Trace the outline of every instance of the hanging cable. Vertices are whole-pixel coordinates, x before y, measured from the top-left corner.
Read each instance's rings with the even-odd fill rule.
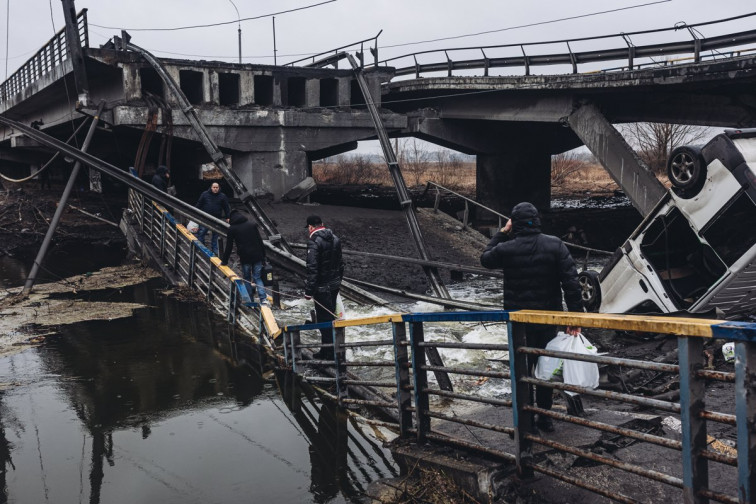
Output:
[[[94,26],[100,28],[117,30],[138,31],[173,31],[202,28],[213,27],[237,23],[244,21],[260,19],[307,9],[323,5],[337,1],[338,0],[327,0],[322,2],[301,7],[281,11],[262,15],[234,20],[209,24],[176,27],[164,28],[127,28],[101,25],[89,23],[90,26]],[[662,0],[665,1],[672,1],[670,0]]]

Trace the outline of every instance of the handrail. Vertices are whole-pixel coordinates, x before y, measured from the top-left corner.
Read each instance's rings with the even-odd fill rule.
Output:
[[[397,411],[401,447],[414,439],[464,451],[459,455],[484,454],[515,465],[519,476],[527,478],[537,472],[621,502],[636,502],[643,496],[636,485],[626,486],[622,494],[601,484],[601,478],[614,479],[618,471],[642,477],[668,500],[680,500],[676,492],[682,490],[687,502],[704,502],[706,497],[722,502],[752,502],[752,487],[756,470],[753,454],[756,433],[744,426],[752,425],[756,416],[756,398],[750,378],[756,370],[756,323],[673,317],[524,310],[511,311],[498,310],[475,312],[400,313],[313,324],[291,325],[282,328],[286,363],[298,374],[304,361],[306,370],[327,369],[330,378],[305,379],[335,385],[338,396],[332,398],[342,406],[361,405]],[[657,333],[678,336],[677,364],[647,360],[530,348],[526,339],[528,324],[566,325]],[[679,398],[665,395],[648,397],[626,386],[619,391],[534,378],[527,363],[529,354],[613,366],[633,372],[645,370],[672,375],[669,379],[679,381]],[[679,439],[627,423],[619,416],[615,419],[584,413],[580,396],[602,400],[602,410],[610,412],[609,401],[653,410],[680,420]],[[668,456],[660,454],[665,463],[625,461],[623,457],[608,457],[589,449],[582,429],[592,429],[602,439],[608,434],[646,443],[658,450],[671,450],[677,462],[670,467]],[[489,344],[458,342],[439,338],[425,339],[425,324],[445,323],[496,322],[508,323],[503,343]],[[714,338],[736,341],[735,372],[715,372],[723,376],[715,377],[701,365],[704,340]],[[431,348],[506,352],[505,362],[492,358],[458,367],[442,367],[426,363],[425,352]],[[428,373],[442,371],[463,380],[478,377],[478,382],[497,379],[512,392],[503,399],[469,386],[463,393],[444,391],[428,380]],[[589,459],[599,465],[589,478],[537,461],[536,446]],[[734,380],[735,415],[705,410],[707,379]],[[737,497],[709,489],[708,463],[712,461],[737,468],[737,485],[730,486]],[[532,405],[532,385],[570,393],[566,413]],[[737,427],[737,450],[729,448],[706,434],[707,421]],[[350,400],[349,387],[366,386],[396,389],[394,400]],[[391,325],[393,340],[346,338],[347,329],[360,327],[354,334],[364,334],[364,326]],[[532,429],[533,414],[558,420],[560,430],[571,423],[564,435],[542,436]],[[345,352],[378,345],[393,347],[393,360],[378,349],[378,360],[355,359]],[[333,344],[305,343],[300,333],[332,327]],[[305,360],[303,349],[334,348],[334,360]],[[477,407],[469,413],[446,414],[458,401],[473,402]],[[347,370],[368,367],[369,379],[347,375]],[[479,409],[480,404],[511,409],[511,414]],[[442,398],[444,402],[432,404],[430,397]],[[491,368],[491,362],[502,363]]]
[[[0,102],[7,101],[16,94],[21,92],[40,78],[68,59],[69,53],[65,38],[65,27],[63,27],[40,49],[9,77],[0,84]],[[77,16],[77,29],[83,48],[89,47],[89,41],[87,15],[87,8],[80,10]]]
[[[702,51],[714,50],[756,42],[756,29],[707,38],[698,38],[685,42],[674,42],[637,46],[628,41],[630,36],[675,31],[686,28],[693,34],[691,28],[723,23],[749,17],[756,16],[756,11],[748,14],[690,25],[684,24],[671,27],[597,36],[533,42],[478,46],[471,46],[426,50],[397,56],[380,61],[375,66],[391,66],[400,59],[412,58],[412,64],[395,68],[395,76],[415,74],[418,78],[421,73],[446,71],[451,77],[451,71],[457,69],[485,68],[486,72],[493,67],[522,66],[526,68],[526,75],[530,75],[530,67],[559,64],[570,64],[574,73],[578,72],[577,64],[584,63],[627,59],[629,70],[636,66],[634,60],[643,57],[651,57],[687,53],[695,54],[695,61],[700,62]],[[601,40],[621,37],[628,47],[573,52],[570,47],[570,43]],[[563,53],[540,55],[526,55],[525,47],[534,47],[559,44],[567,46],[567,52]],[[520,48],[523,56],[503,57],[498,58],[487,56],[484,49]],[[485,57],[477,59],[454,61],[449,58],[448,52],[481,51]],[[417,62],[417,55],[436,54],[443,56],[438,63],[421,64]]]
[[[498,218],[498,227],[501,228],[503,224],[502,219],[510,219],[507,216],[480,203],[475,200],[454,191],[432,181],[427,181],[425,190],[422,195],[423,197],[430,189],[433,185],[436,189],[436,196],[434,204],[434,212],[437,212],[440,204],[441,189],[460,198],[465,201],[465,211],[463,223],[464,228],[468,225],[469,210],[468,205],[472,204],[485,210],[497,216]],[[593,248],[564,241],[565,245],[575,248],[604,255],[612,255],[612,252]]]
[[[347,56],[345,56],[344,50],[360,45],[360,50],[357,54],[362,66],[364,66],[364,43],[371,41],[374,41],[374,46],[369,48],[374,57],[374,65],[378,66],[378,38],[381,34],[383,30],[380,30],[375,36],[322,52],[297,60],[287,63],[282,66],[293,66],[304,61],[312,60],[311,64],[306,66],[317,66],[316,58],[326,55],[332,55],[338,58],[334,61],[329,61],[325,64],[335,64],[339,60]],[[325,58],[323,61],[329,60],[331,58]]]

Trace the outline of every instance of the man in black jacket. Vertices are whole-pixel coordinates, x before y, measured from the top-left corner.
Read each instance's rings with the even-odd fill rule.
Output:
[[[209,189],[203,192],[200,196],[195,206],[199,209],[221,220],[225,216],[227,221],[231,211],[229,203],[225,194],[220,191],[220,186],[218,182],[214,182]],[[219,235],[213,231],[211,237],[211,243],[212,251],[216,256],[219,253],[218,242]],[[205,243],[205,237],[209,229],[201,225],[196,235],[199,241],[204,245]]]
[[[320,217],[313,214],[307,218],[306,225],[309,235],[306,264],[305,299],[314,299],[317,322],[331,321],[335,319],[336,304],[344,269],[340,239],[329,230],[325,228]],[[334,359],[334,348],[322,348],[313,357],[320,359]],[[332,331],[328,329],[321,329],[321,340],[324,345],[333,343]]]
[[[150,183],[158,189],[164,192],[167,192],[169,184],[169,180],[170,174],[167,167],[163,165],[160,165],[155,172]]]
[[[256,285],[260,304],[268,305],[266,290],[262,280],[262,271],[265,260],[265,249],[256,223],[252,222],[243,214],[236,210],[230,212],[229,222],[230,226],[227,235],[227,242],[222,259],[222,265],[227,265],[234,243],[236,243],[237,252],[242,266],[242,275],[246,283],[247,290],[251,299],[254,300],[254,291],[252,287],[252,280]]]
[[[504,289],[503,302],[505,310],[529,309],[562,311],[562,290],[569,311],[583,311],[580,288],[574,261],[564,243],[557,237],[540,233],[540,216],[535,206],[524,201],[513,208],[510,220],[490,241],[481,257],[481,264],[488,269],[502,269],[504,274]],[[543,348],[556,336],[556,326],[526,324],[528,346]],[[552,389],[546,387],[536,387],[536,402],[539,408],[550,409],[553,402]],[[539,415],[536,424],[540,429],[549,432],[553,431],[553,423],[549,417]],[[580,333],[580,327],[567,327],[566,332],[574,336]],[[537,362],[537,358],[528,363],[531,370]]]

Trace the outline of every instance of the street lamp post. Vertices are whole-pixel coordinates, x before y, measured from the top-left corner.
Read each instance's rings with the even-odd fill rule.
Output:
[[[234,0],[228,0],[234,7],[237,13],[238,23],[238,55],[239,63],[242,64],[242,37],[241,32],[240,15],[238,9],[233,1]]]

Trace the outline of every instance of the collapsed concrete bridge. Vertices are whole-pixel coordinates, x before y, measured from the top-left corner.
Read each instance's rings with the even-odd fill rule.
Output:
[[[447,75],[425,78],[420,73],[438,71],[443,65],[417,65],[412,69],[389,66],[392,61],[363,65],[362,72],[389,135],[414,136],[477,156],[478,201],[503,212],[525,198],[547,208],[550,200],[550,156],[584,144],[595,154],[644,216],[659,199],[664,190],[612,125],[621,122],[653,121],[740,127],[756,126],[756,57],[737,50],[722,54],[721,47],[739,48],[756,40],[756,30],[724,37],[653,46],[557,55],[455,62],[446,61]],[[168,59],[160,61],[180,87],[219,148],[228,156],[235,172],[255,196],[268,195],[279,200],[310,174],[313,161],[356,148],[358,141],[375,138],[375,130],[353,70],[337,69],[339,57],[331,57],[302,66],[274,66]],[[118,49],[112,42],[99,48],[89,47],[85,10],[70,19],[68,25],[0,87],[0,110],[7,117],[36,127],[64,140],[83,115],[95,113],[93,104],[105,100],[104,128],[97,131],[89,152],[120,167],[169,162],[175,179],[200,179],[200,165],[211,161],[173,98],[153,69],[138,54]],[[19,171],[35,171],[48,157],[42,146],[4,127],[0,158]],[[614,71],[578,74],[579,63],[618,60],[625,58],[628,66]],[[691,53],[690,62],[651,66],[640,59],[648,54],[665,55]],[[572,74],[530,76],[532,65],[571,63]],[[520,65],[526,75],[505,77],[489,76],[489,68]],[[455,76],[451,72],[483,68],[484,76]],[[150,142],[155,134],[173,141],[173,148],[158,145]],[[413,73],[415,79],[397,81],[397,77]],[[706,59],[706,50],[718,58]]]

